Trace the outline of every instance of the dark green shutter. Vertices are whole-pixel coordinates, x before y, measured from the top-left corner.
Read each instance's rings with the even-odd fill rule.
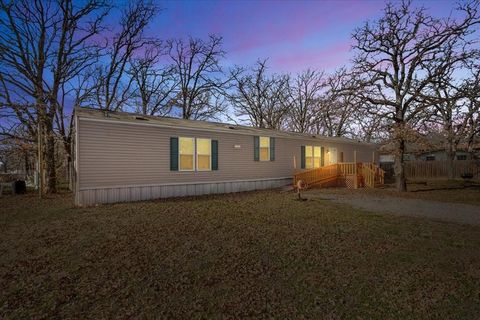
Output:
[[[274,161],[275,159],[275,139],[274,137],[270,137],[270,161]]]
[[[324,161],[324,147],[321,147],[321,166],[323,167],[325,162]]]
[[[173,171],[178,171],[178,158],[179,150],[178,141],[178,137],[171,137],[170,140],[170,170]]]
[[[259,161],[259,151],[260,153],[259,147],[260,149],[259,142],[259,138],[258,136],[254,136],[254,161]]]
[[[305,146],[301,146],[301,169],[305,169]]]
[[[212,140],[211,143],[211,147],[212,165],[212,170],[218,170],[218,140]]]

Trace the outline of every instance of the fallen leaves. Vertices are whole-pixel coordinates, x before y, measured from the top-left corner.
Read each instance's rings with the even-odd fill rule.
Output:
[[[304,202],[293,201],[294,194],[269,191],[112,205],[78,209],[73,207],[70,195],[61,195],[42,201],[31,195],[23,197],[3,197],[0,213],[0,318],[50,318],[54,317],[93,318],[165,317],[170,318],[357,318],[416,318],[461,317],[472,318],[479,314],[480,262],[480,228],[397,217],[373,215],[327,201],[314,199]]]

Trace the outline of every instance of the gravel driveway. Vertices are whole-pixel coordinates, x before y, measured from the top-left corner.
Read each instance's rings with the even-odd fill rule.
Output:
[[[407,216],[423,217],[435,220],[439,220],[459,223],[473,225],[480,225],[480,206],[465,204],[440,202],[434,201],[415,199],[410,199],[394,197],[376,197],[368,195],[348,194],[308,193],[307,198],[311,197],[319,198],[349,205],[358,208],[373,212],[384,213]]]

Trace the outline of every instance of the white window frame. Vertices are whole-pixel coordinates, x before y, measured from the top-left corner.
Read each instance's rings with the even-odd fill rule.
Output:
[[[270,161],[271,154],[270,156],[271,141],[270,137],[261,136],[260,138],[259,136],[259,161],[266,162]],[[262,147],[260,146],[262,145],[261,142],[262,138],[268,140],[268,156],[266,160],[262,160],[261,153],[262,155],[261,151]]]
[[[211,148],[212,144],[212,139],[208,138],[196,138],[195,141],[195,166],[197,171],[212,171],[212,152]],[[197,146],[198,140],[208,140],[209,142],[209,157],[210,155],[209,162],[209,168],[207,169],[202,169],[198,168],[198,157],[199,155]]]
[[[193,137],[179,137],[178,157],[178,167],[179,171],[186,172],[194,172],[196,168],[196,139]],[[180,160],[181,152],[181,140],[184,139],[190,139],[192,140],[193,150],[193,155],[192,153],[193,159],[193,165],[192,169],[182,169],[181,166],[181,158]]]

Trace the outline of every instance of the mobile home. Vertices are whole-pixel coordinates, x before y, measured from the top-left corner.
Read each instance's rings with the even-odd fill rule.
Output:
[[[371,161],[376,146],[349,139],[287,132],[220,123],[151,116],[119,112],[112,112],[76,107],[74,114],[74,135],[75,203],[80,206],[104,203],[110,203],[172,197],[235,192],[279,187],[291,184],[294,172],[325,166],[333,163],[354,161],[354,152],[358,161]]]

